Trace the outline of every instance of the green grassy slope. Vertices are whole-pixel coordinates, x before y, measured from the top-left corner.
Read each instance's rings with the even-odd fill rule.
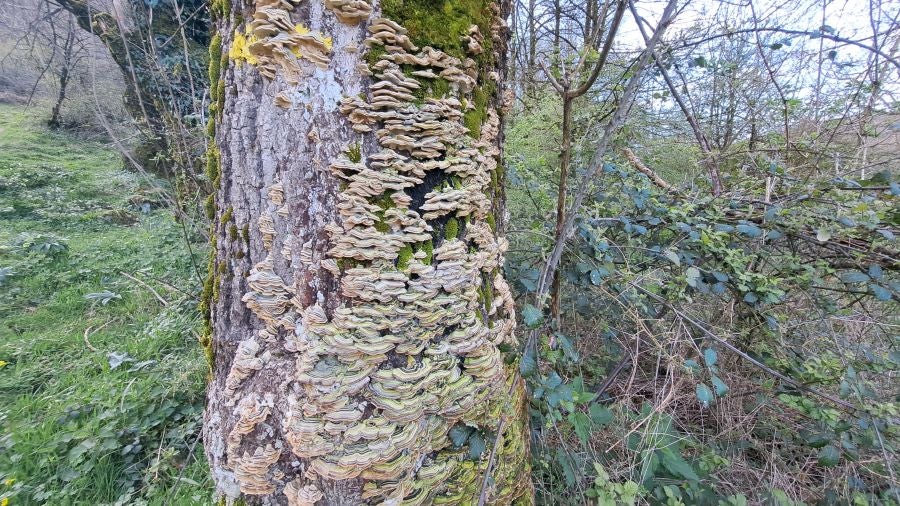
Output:
[[[107,503],[208,504],[210,485],[199,437],[206,366],[195,336],[199,323],[193,297],[199,286],[177,222],[159,203],[155,193],[135,175],[122,170],[119,155],[102,146],[47,131],[23,108],[0,106],[0,435],[0,501],[7,498],[10,504],[102,504]],[[147,287],[126,277],[124,272],[154,288],[166,303],[161,303]]]

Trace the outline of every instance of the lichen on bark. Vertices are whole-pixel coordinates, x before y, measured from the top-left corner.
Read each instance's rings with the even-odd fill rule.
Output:
[[[213,279],[220,296],[209,301],[217,353],[203,433],[218,492],[228,499],[268,504],[473,504],[486,481],[491,504],[531,500],[523,390],[501,352],[516,347],[514,306],[510,289],[500,273],[507,242],[498,234],[496,217],[503,211],[496,185],[501,127],[496,107],[505,32],[500,11],[492,1],[385,1],[379,5],[358,0],[258,1],[233,5],[234,16],[219,22],[223,52],[231,57],[220,73],[235,94],[226,98],[214,128],[220,178],[216,209],[228,209],[226,221],[221,215],[215,233],[224,238],[228,227],[242,222],[246,254],[234,254],[235,241],[218,241],[214,247],[217,264],[236,274]],[[490,481],[483,478],[491,452],[498,456]],[[506,425],[501,438],[495,434],[500,419]],[[241,12],[255,21],[241,26]]]

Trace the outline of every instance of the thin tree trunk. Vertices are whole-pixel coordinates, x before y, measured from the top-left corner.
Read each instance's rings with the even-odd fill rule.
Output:
[[[562,239],[564,233],[565,215],[568,188],[567,186],[569,169],[571,160],[572,126],[572,105],[573,99],[566,90],[562,95],[563,106],[562,133],[562,147],[560,153],[560,164],[555,233],[554,240],[558,241]],[[558,269],[554,275],[551,293],[550,309],[554,321],[559,322],[561,314],[560,301],[560,295],[561,281]]]
[[[67,35],[63,49],[62,63],[59,76],[59,89],[57,94],[57,98],[52,109],[51,117],[48,121],[48,126],[53,129],[59,128],[60,123],[61,106],[66,97],[67,88],[70,74],[70,67],[72,60],[75,37],[74,27],[70,17],[69,22]]]
[[[457,26],[426,1],[410,1],[386,11],[362,1],[307,0],[290,9],[233,1],[233,13],[221,12],[211,52],[211,97],[222,105],[213,125],[216,146],[210,151],[210,175],[218,187],[212,209],[217,219],[205,301],[211,335],[206,336],[212,372],[204,423],[205,448],[219,495],[253,504],[473,504],[484,481],[491,483],[490,501],[499,505],[532,497],[523,386],[501,351],[515,346],[513,300],[501,269],[505,248],[499,98],[502,91],[506,38],[502,7],[488,0],[463,13],[473,21],[466,33],[439,33]],[[482,476],[492,451],[499,457],[489,481]],[[502,418],[507,426],[494,449],[496,427]]]

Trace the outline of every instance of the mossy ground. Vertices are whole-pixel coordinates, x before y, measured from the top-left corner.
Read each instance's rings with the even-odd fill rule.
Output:
[[[122,500],[124,504],[209,504],[211,486],[199,436],[207,365],[195,335],[201,326],[195,299],[154,280],[159,278],[189,294],[198,293],[199,286],[177,224],[169,211],[155,203],[152,187],[124,170],[119,155],[102,145],[45,131],[35,114],[20,107],[0,106],[0,371],[0,500],[8,497],[10,504],[104,504]],[[152,285],[169,304],[166,308],[145,288],[121,275],[123,271]],[[63,251],[42,252],[40,245]]]

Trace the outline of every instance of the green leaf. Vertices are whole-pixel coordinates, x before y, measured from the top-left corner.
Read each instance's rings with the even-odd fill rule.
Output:
[[[752,238],[760,237],[762,234],[762,230],[757,226],[751,223],[744,223],[736,226],[736,230],[740,233]]]
[[[881,266],[877,264],[871,264],[868,269],[869,276],[876,280],[883,278],[883,270]]]
[[[662,464],[672,474],[691,481],[699,481],[699,477],[690,465],[685,461],[681,455],[677,453],[671,448],[666,448],[660,451],[662,458]]]
[[[525,304],[522,311],[523,321],[528,328],[534,328],[540,325],[545,320],[541,310],[530,304]]]
[[[602,281],[602,277],[601,273],[597,270],[591,270],[590,273],[590,279],[592,284],[596,285],[600,285]]]
[[[729,390],[729,388],[726,383],[717,376],[712,374],[711,379],[712,385],[715,391],[716,396],[720,397],[725,395]]]
[[[717,354],[715,350],[711,348],[706,348],[703,353],[704,357],[704,361],[708,367],[712,367],[716,364],[717,360]]]
[[[813,448],[821,448],[825,446],[831,442],[833,438],[829,434],[825,433],[811,433],[805,438],[808,445]]]
[[[596,424],[600,426],[604,426],[612,422],[614,418],[614,413],[606,407],[598,403],[592,403],[589,408],[590,418]]]
[[[713,393],[711,389],[704,383],[699,383],[696,388],[696,396],[702,407],[708,407],[713,400]]]
[[[474,432],[468,439],[469,449],[469,457],[473,460],[478,460],[484,452],[486,448],[486,444],[484,439],[482,435],[478,432]]]
[[[821,449],[818,455],[818,464],[824,467],[832,467],[838,464],[840,460],[841,454],[840,450],[836,447],[830,444],[821,448]]]
[[[523,377],[529,377],[537,372],[537,361],[533,347],[527,347],[520,361],[519,370]]]
[[[454,446],[458,448],[463,446],[468,439],[470,435],[474,430],[473,428],[463,424],[455,424],[450,430],[448,434]]]
[[[585,413],[579,412],[574,412],[569,415],[569,420],[573,427],[576,434],[583,444],[587,442],[590,436],[591,419]]]
[[[688,371],[688,372],[692,374],[700,372],[701,369],[699,365],[694,359],[689,359],[684,362],[684,366]]]
[[[693,266],[686,269],[686,280],[689,286],[693,287],[697,287],[697,282],[700,280],[701,276],[700,270]]]
[[[672,263],[676,265],[680,265],[680,258],[677,252],[676,252],[672,250],[665,250],[663,253],[664,257],[671,261]]]
[[[844,283],[860,283],[869,281],[869,276],[863,272],[853,271],[843,273],[840,277]]]
[[[817,230],[816,239],[820,242],[826,242],[831,239],[832,235],[830,231],[826,229],[819,229]]]
[[[566,484],[570,487],[574,486],[580,477],[580,473],[576,472],[575,463],[570,459],[565,451],[561,450],[556,450],[556,459],[563,471]]]
[[[891,300],[892,296],[891,292],[885,288],[879,285],[875,284],[868,284],[869,288],[878,300],[885,301]]]

